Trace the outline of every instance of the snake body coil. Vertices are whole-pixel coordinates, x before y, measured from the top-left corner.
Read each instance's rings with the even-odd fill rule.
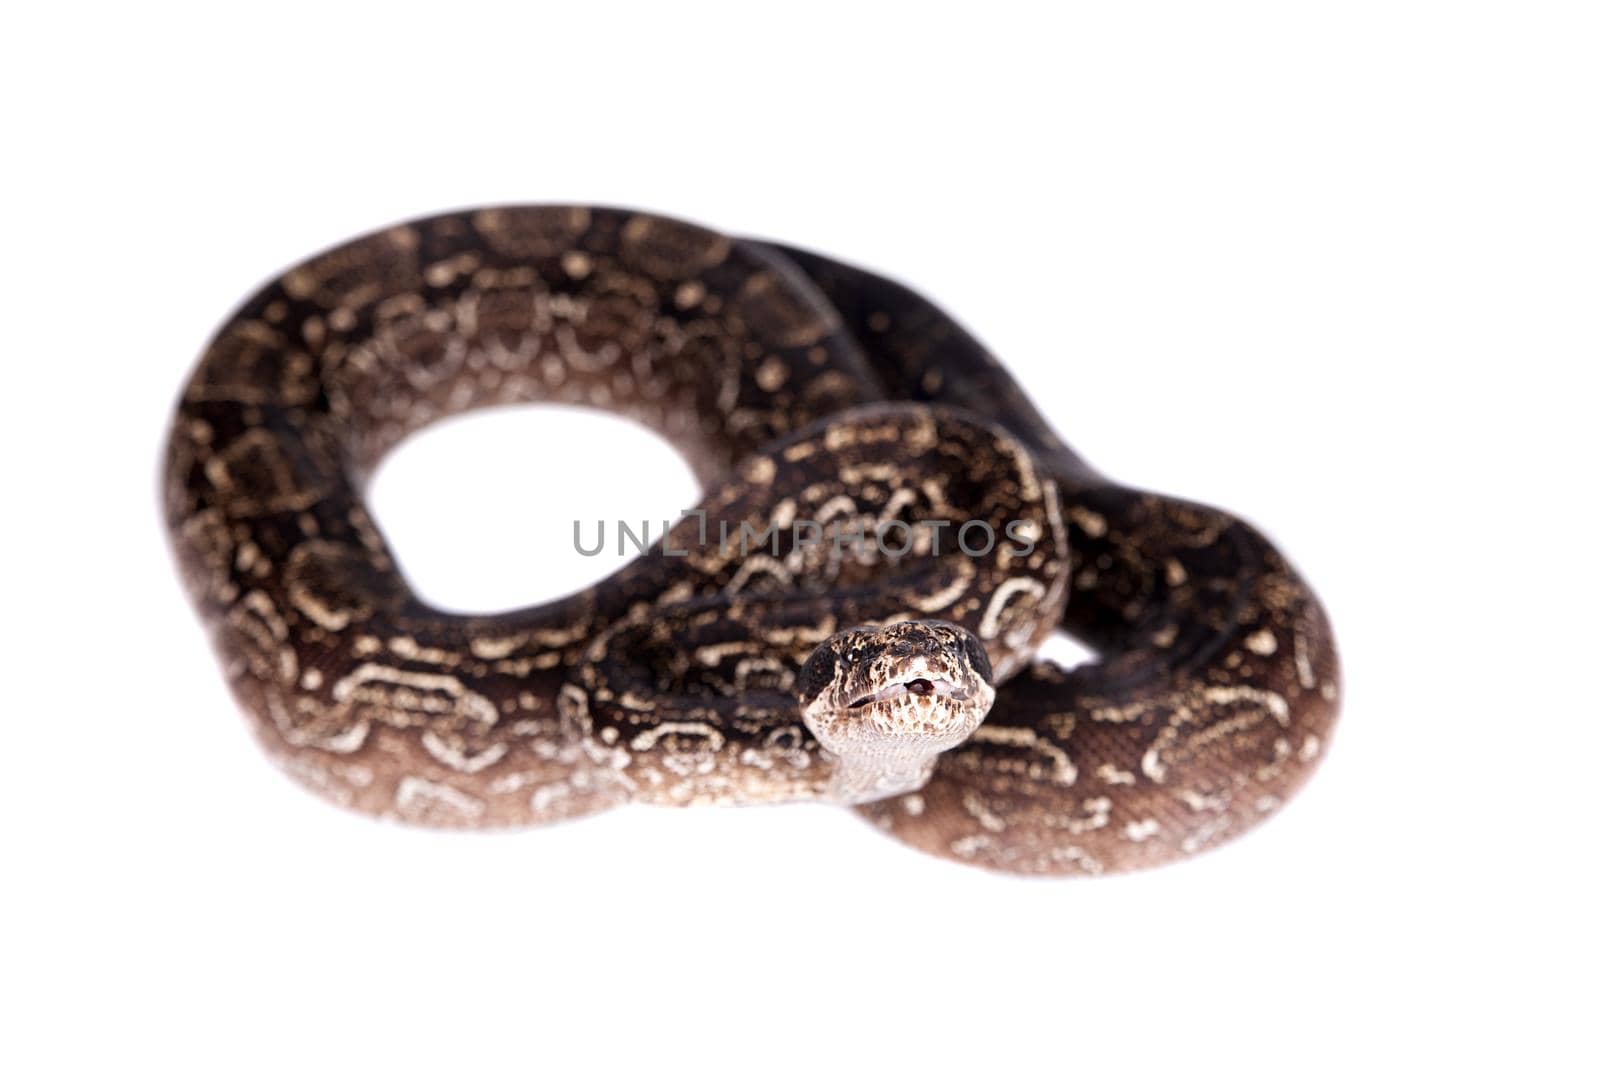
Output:
[[[1313,769],[1337,714],[1338,669],[1328,623],[1308,586],[1256,530],[1218,510],[1119,486],[1090,469],[1059,441],[995,359],[941,311],[899,284],[809,253],[735,238],[657,216],[586,207],[504,207],[430,218],[378,232],[315,257],[263,287],[221,329],[185,389],[168,443],[164,507],[181,569],[234,690],[267,750],[297,779],[337,803],[435,826],[505,826],[569,818],[630,800],[682,805],[826,799],[856,804],[879,827],[924,850],[972,863],[1026,873],[1090,873],[1150,866],[1223,842],[1277,809]],[[660,543],[596,587],[550,604],[498,616],[464,617],[425,605],[408,588],[362,500],[361,483],[396,441],[434,420],[485,405],[528,401],[574,402],[623,413],[660,431],[687,455],[707,495]],[[1057,626],[1092,646],[1098,660],[1068,672],[1033,655]]]

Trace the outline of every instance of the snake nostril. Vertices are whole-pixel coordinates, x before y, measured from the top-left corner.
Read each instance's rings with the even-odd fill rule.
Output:
[[[910,692],[918,696],[927,696],[932,695],[935,690],[934,683],[930,680],[923,678],[916,678],[906,683],[906,689]]]

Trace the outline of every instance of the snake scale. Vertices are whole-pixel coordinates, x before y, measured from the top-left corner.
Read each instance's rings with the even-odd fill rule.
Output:
[[[630,801],[686,806],[820,799],[853,805],[884,831],[933,854],[1017,873],[1115,872],[1169,862],[1232,838],[1281,806],[1316,766],[1338,712],[1338,668],[1329,623],[1309,587],[1260,532],[1220,510],[1118,485],[1065,447],[995,358],[936,306],[891,280],[819,256],[643,213],[577,206],[507,206],[443,215],[391,227],[321,253],[264,285],[219,330],[182,393],[166,450],[163,506],[180,569],[237,698],[265,749],[297,780],[338,804],[431,826],[500,827],[572,818]],[[363,501],[362,486],[385,452],[422,425],[485,405],[532,401],[583,404],[621,413],[659,431],[687,456],[706,494],[661,540],[593,588],[534,608],[484,617],[439,611],[413,594]],[[1069,671],[1035,655],[1057,628],[1088,644],[1097,658]]]

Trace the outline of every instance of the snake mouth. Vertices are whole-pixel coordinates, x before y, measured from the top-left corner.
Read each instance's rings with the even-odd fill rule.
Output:
[[[869,692],[848,703],[848,709],[855,710],[874,704],[893,700],[909,695],[922,698],[943,697],[950,700],[962,702],[969,700],[972,694],[947,679],[928,678],[919,676]]]

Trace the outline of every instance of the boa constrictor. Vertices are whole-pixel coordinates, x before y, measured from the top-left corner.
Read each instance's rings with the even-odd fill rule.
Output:
[[[1309,587],[1258,531],[1220,510],[1121,486],[1090,468],[1060,441],[994,357],[936,306],[891,280],[803,251],[729,236],[654,215],[580,206],[513,206],[445,215],[393,226],[315,256],[265,285],[220,329],[183,392],[168,441],[163,502],[178,562],[234,692],[267,750],[299,781],[345,806],[423,824],[489,828],[569,818],[631,800],[683,806],[821,799],[853,804],[883,830],[933,854],[1018,873],[1099,873],[1163,863],[1230,839],[1282,805],[1315,767],[1337,714],[1339,675],[1328,621]],[[690,460],[706,494],[657,544],[597,586],[551,603],[497,616],[463,616],[429,606],[412,593],[363,501],[362,483],[395,442],[432,421],[488,404],[570,402],[622,413],[662,432]],[[1091,646],[1098,658],[1069,671],[1034,655],[1057,627]]]

